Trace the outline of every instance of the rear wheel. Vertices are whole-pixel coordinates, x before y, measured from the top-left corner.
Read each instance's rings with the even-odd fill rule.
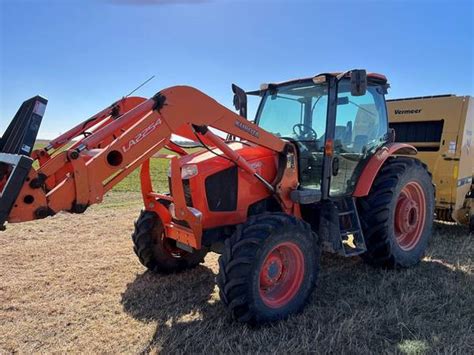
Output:
[[[431,233],[434,209],[434,188],[431,181],[431,177],[425,166],[419,160],[403,157],[394,157],[388,159],[377,176],[367,197],[359,200],[359,213],[366,241],[367,251],[362,256],[365,261],[373,265],[387,267],[407,267],[417,264],[424,255]]]
[[[160,219],[156,213],[149,211],[142,211],[138,219],[135,224],[135,230],[132,235],[132,239],[134,244],[134,251],[143,265],[153,272],[160,272],[167,273],[176,272],[195,267],[200,263],[204,261],[204,258],[207,253],[207,249],[196,250],[192,254],[176,247],[175,241],[164,236],[164,227]]]
[[[226,240],[223,254],[219,258],[219,273],[217,279],[221,299],[228,307],[234,319],[243,322],[257,324],[284,318],[293,313],[300,311],[306,303],[315,283],[319,271],[320,251],[318,240],[308,224],[292,216],[280,213],[252,216],[246,223],[238,227],[234,234]]]

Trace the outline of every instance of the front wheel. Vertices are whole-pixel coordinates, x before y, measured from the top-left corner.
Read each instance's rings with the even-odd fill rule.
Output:
[[[149,211],[142,211],[138,219],[135,224],[135,229],[132,235],[132,239],[134,244],[133,250],[138,257],[140,262],[151,271],[156,272],[167,273],[178,272],[187,269],[193,268],[203,262],[208,250],[203,247],[201,250],[196,250],[192,253],[177,248],[175,241],[165,237],[163,223],[156,213]]]
[[[403,157],[394,157],[387,160],[378,174],[367,197],[359,200],[359,213],[367,247],[367,252],[362,255],[363,260],[373,265],[391,268],[412,266],[418,263],[423,257],[431,235],[434,213],[434,188],[432,184],[431,177],[425,166],[419,160]]]
[[[307,302],[317,278],[320,260],[320,249],[318,240],[308,224],[294,217],[281,213],[271,213],[252,217],[244,224],[239,226],[233,235],[226,240],[223,254],[219,257],[219,273],[217,279],[221,299],[228,307],[234,319],[253,324],[259,324],[284,318],[301,310]]]

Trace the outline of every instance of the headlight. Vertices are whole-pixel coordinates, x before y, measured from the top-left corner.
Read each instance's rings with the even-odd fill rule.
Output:
[[[188,179],[197,175],[198,174],[198,170],[197,165],[193,164],[188,164],[190,165],[184,165],[181,169],[181,178],[184,179]]]
[[[188,179],[197,175],[198,174],[198,170],[197,165],[193,164],[188,164],[190,165],[184,165],[181,169],[181,179]],[[169,165],[168,170],[168,177],[171,177],[171,168]]]

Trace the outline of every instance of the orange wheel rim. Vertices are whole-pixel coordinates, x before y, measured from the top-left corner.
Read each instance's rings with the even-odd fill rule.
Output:
[[[299,246],[292,242],[283,242],[274,247],[267,255],[263,263],[259,276],[259,290],[260,296],[265,305],[271,308],[279,308],[284,306],[290,302],[297,294],[303,282],[304,274],[304,256]]]
[[[396,241],[401,249],[407,251],[412,250],[418,243],[421,237],[424,227],[426,219],[426,203],[425,194],[420,184],[416,182],[408,182],[403,188],[399,195],[396,207],[394,223]]]

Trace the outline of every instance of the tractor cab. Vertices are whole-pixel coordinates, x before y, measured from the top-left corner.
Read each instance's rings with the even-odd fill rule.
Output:
[[[333,155],[329,175],[329,197],[349,195],[353,193],[361,171],[360,167],[371,154],[388,140],[387,116],[384,96],[387,88],[386,78],[373,74],[366,77],[366,89],[362,92],[354,92],[350,76],[319,75],[315,77],[274,84],[264,84],[259,92],[251,92],[262,96],[255,120],[260,127],[284,139],[294,143],[299,153],[299,172],[301,188],[321,190],[323,183],[323,170],[325,153]],[[335,85],[335,90],[330,90],[330,85]]]

